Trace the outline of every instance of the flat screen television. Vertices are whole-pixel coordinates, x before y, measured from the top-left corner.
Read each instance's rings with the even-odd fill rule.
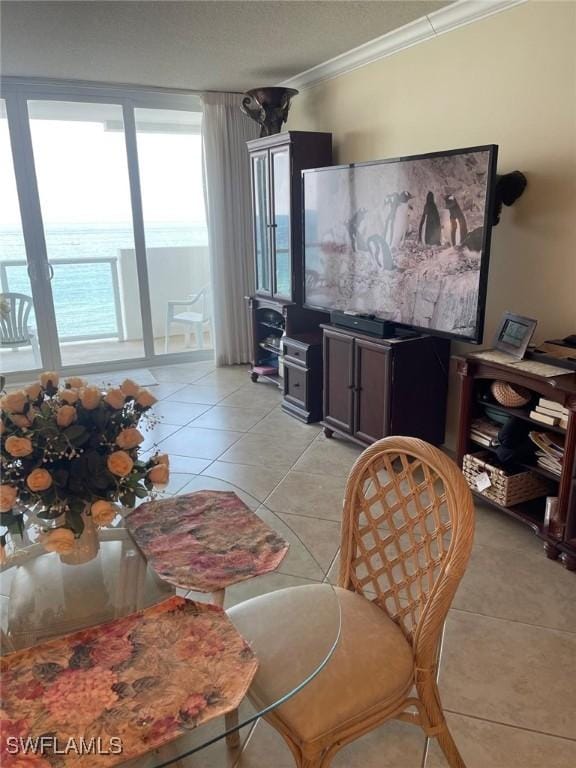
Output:
[[[304,224],[304,305],[312,309],[349,311],[384,319],[401,326],[475,343],[482,342],[497,154],[496,144],[385,160],[302,171]]]

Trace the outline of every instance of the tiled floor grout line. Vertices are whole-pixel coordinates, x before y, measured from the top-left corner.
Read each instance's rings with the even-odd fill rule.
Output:
[[[505,618],[501,616],[493,616],[493,615],[458,607],[451,607],[450,610],[475,615],[484,618],[490,618],[497,619],[524,626],[534,627],[539,629],[548,630],[565,633],[571,635],[576,635],[576,630],[563,629],[512,618]]]
[[[572,738],[548,732],[522,726],[482,717],[475,715],[450,709],[443,707],[445,713],[453,714],[454,715],[492,724],[512,729],[519,730],[535,734],[563,740],[572,743],[576,743],[576,738]]]
[[[452,607],[448,610],[480,617],[484,619],[489,619],[497,621],[501,621],[520,625],[540,629],[547,631],[554,632],[572,636],[576,634],[576,632],[542,625],[534,624],[516,619],[494,616],[487,614],[483,614],[476,611],[472,611],[460,608]]]

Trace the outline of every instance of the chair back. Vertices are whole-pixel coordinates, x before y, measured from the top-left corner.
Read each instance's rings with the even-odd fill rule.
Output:
[[[28,329],[28,325],[30,314],[33,308],[33,303],[32,298],[24,294],[16,293],[0,293],[0,299],[2,302],[4,310],[0,315],[0,344],[3,346],[20,346],[30,344],[30,334]]]
[[[443,623],[458,585],[466,567],[472,547],[474,526],[474,508],[471,493],[459,468],[440,450],[419,439],[407,437],[389,437],[374,443],[361,454],[350,472],[345,492],[339,585],[360,593],[377,604],[399,625],[414,650],[417,668],[430,668],[434,663]]]
[[[203,322],[208,321],[212,319],[212,297],[211,288],[208,284],[201,289],[198,295],[201,296],[202,302],[202,318]]]

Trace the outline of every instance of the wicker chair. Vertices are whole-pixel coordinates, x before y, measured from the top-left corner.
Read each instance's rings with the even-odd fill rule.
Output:
[[[473,541],[474,513],[471,493],[459,469],[447,456],[423,441],[406,437],[387,437],[364,450],[350,472],[345,493],[338,593],[341,609],[341,632],[338,646],[325,668],[298,693],[265,717],[281,734],[293,753],[298,768],[327,768],[337,750],[393,717],[420,725],[427,736],[436,737],[450,767],[464,768],[464,763],[450,734],[443,712],[436,682],[438,652],[444,621],[469,557]],[[258,705],[269,704],[283,687],[282,678],[314,653],[314,648],[299,646],[300,629],[314,616],[321,593],[313,585],[284,589],[252,599],[229,610],[230,618],[254,647],[260,666],[248,696]]]

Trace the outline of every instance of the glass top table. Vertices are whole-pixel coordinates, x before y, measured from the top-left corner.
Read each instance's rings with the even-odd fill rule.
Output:
[[[16,550],[0,572],[0,624],[2,631],[2,655],[38,645],[52,639],[131,614],[178,595],[200,602],[214,602],[209,594],[183,591],[160,579],[147,563],[125,526],[120,514],[112,527],[100,529],[95,554],[87,562],[72,565],[62,562],[59,555],[46,552],[40,544],[30,541]],[[225,609],[252,597],[294,584],[317,583],[323,608],[306,617],[303,631],[309,634],[312,653],[288,660],[282,669],[281,684],[275,687],[272,701],[259,701],[256,708],[245,698],[239,708],[237,718],[217,717],[188,731],[166,745],[131,760],[120,760],[114,764],[142,768],[159,768],[173,764],[193,768],[195,753],[225,737],[230,745],[240,749],[242,741],[259,718],[291,697],[322,671],[337,646],[340,630],[340,609],[337,592],[325,581],[321,567],[286,521],[245,493],[231,487],[276,533],[284,537],[290,545],[287,555],[276,571],[232,585],[226,589]],[[244,626],[242,636],[250,643],[250,633]],[[267,628],[254,628],[257,634]]]

